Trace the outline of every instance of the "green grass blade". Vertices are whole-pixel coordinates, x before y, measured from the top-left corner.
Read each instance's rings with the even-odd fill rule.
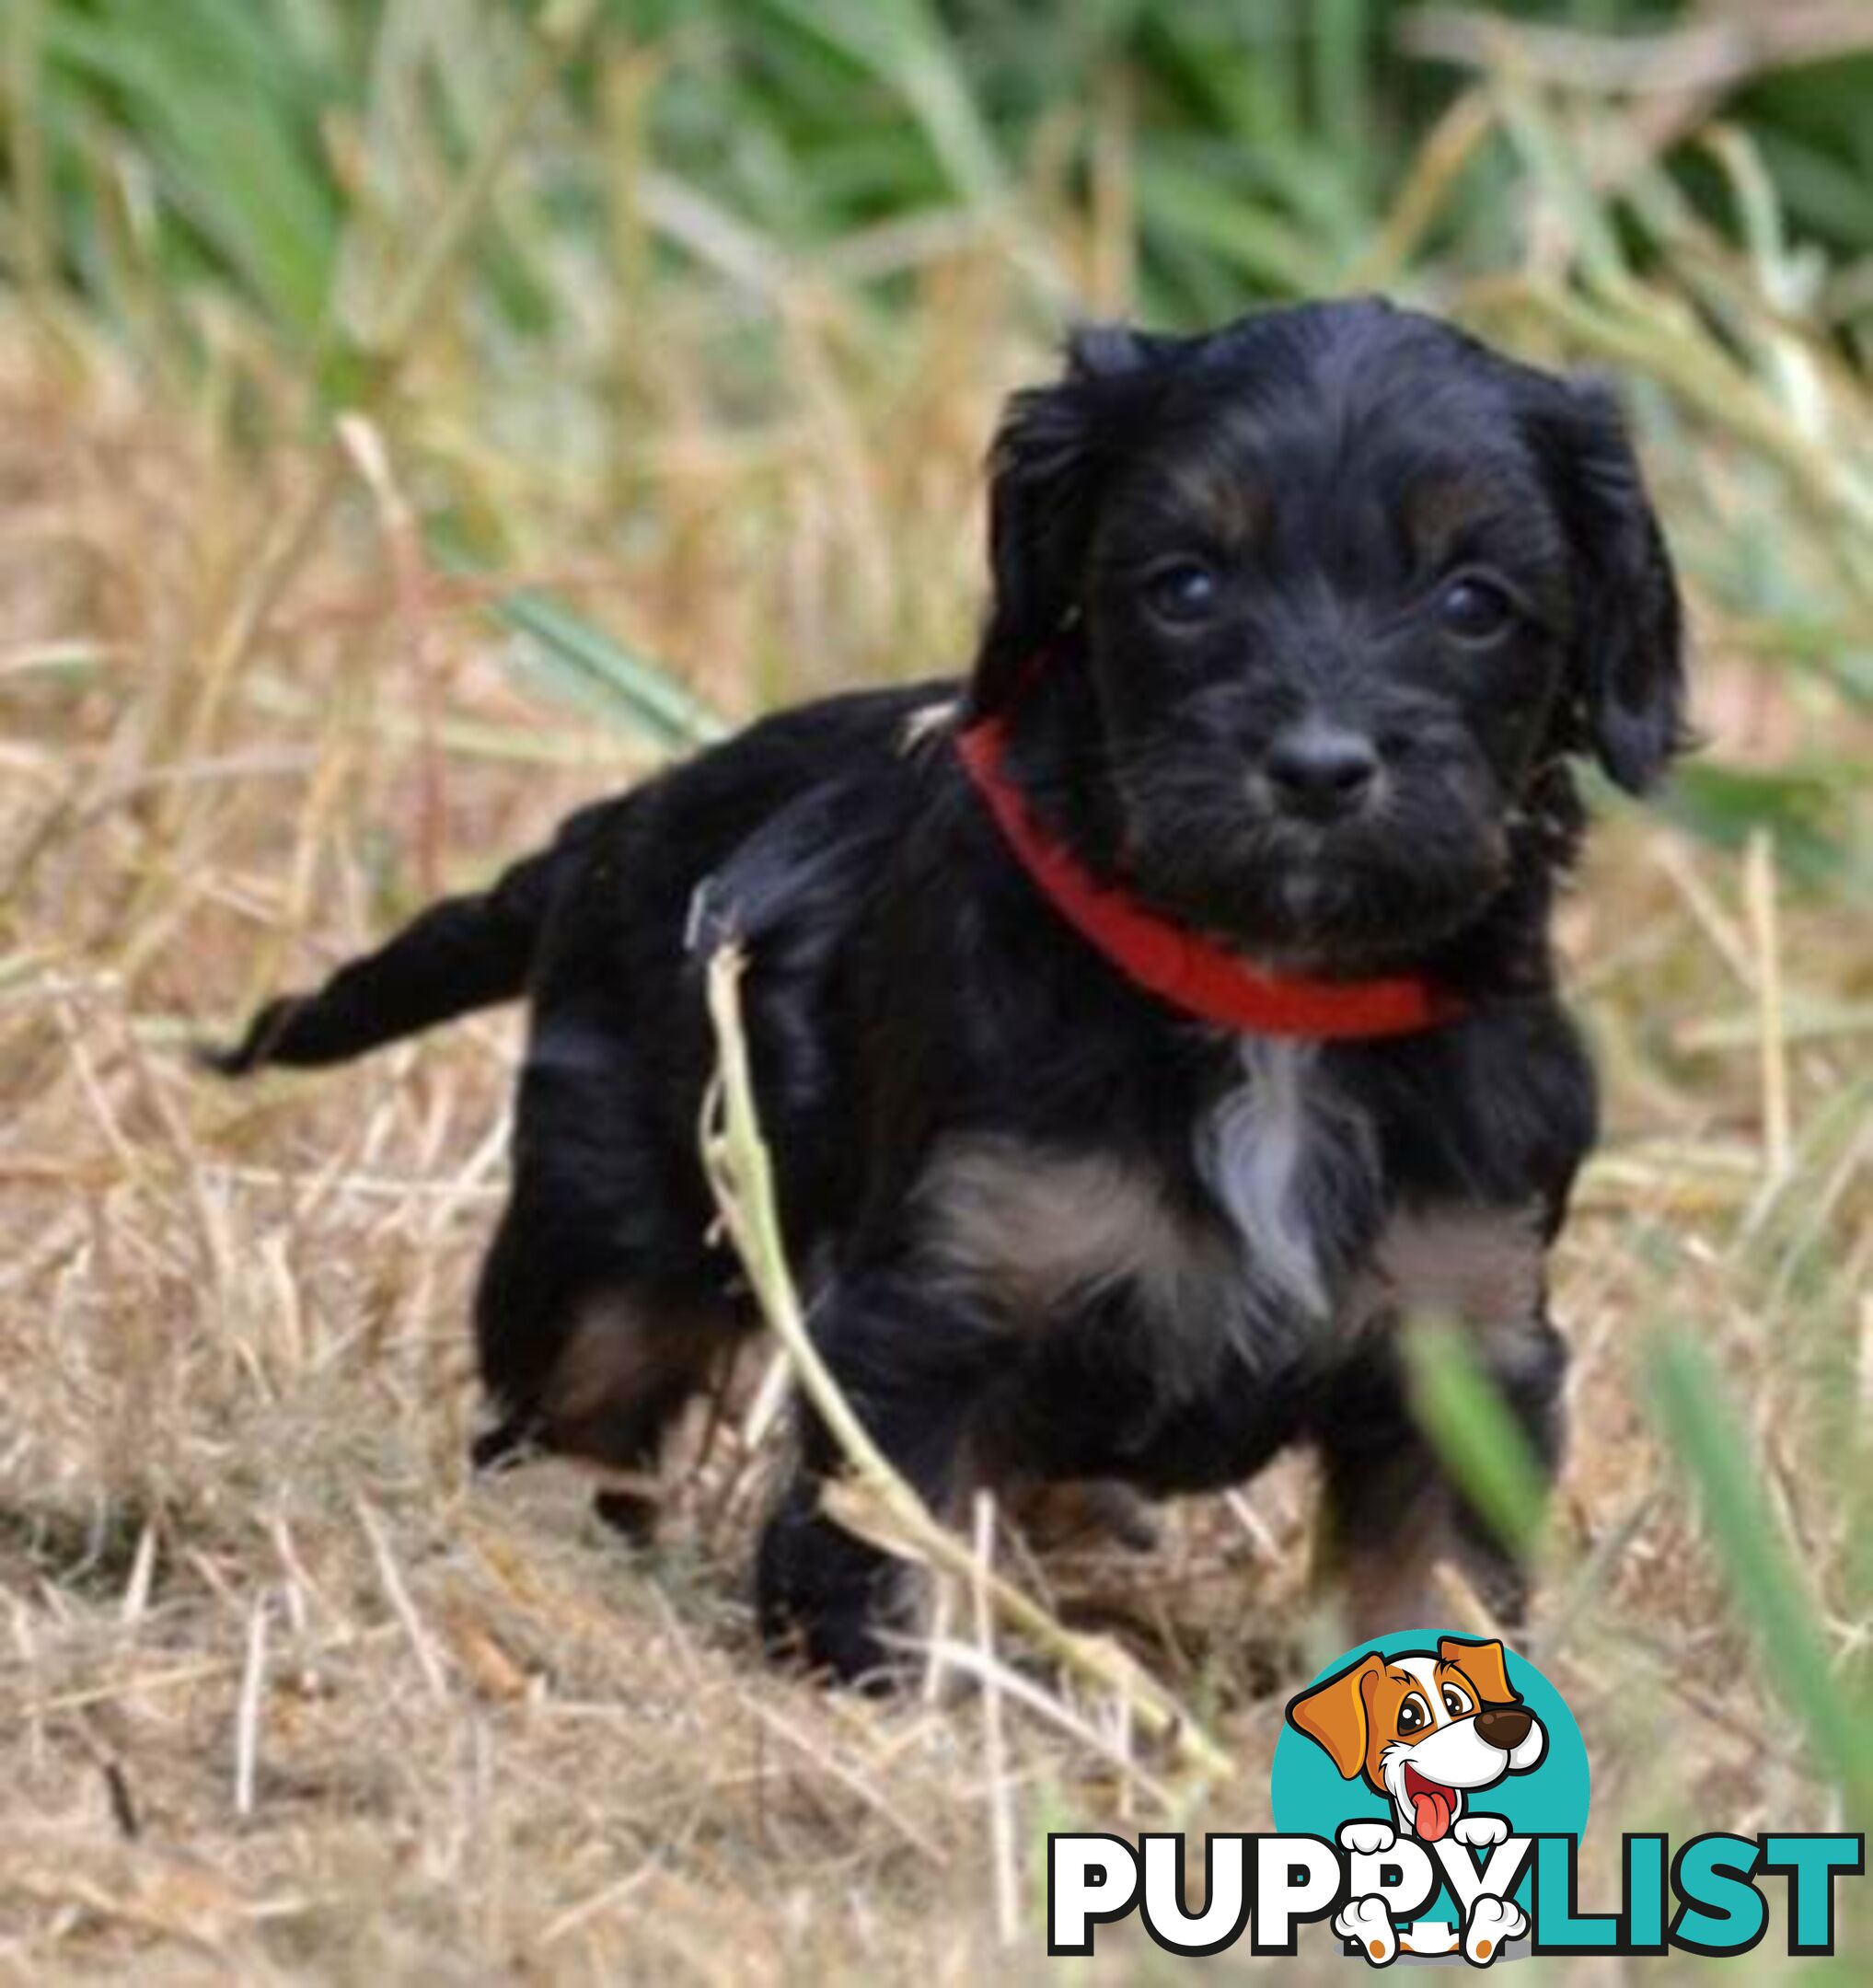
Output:
[[[1766,1679],[1806,1730],[1816,1771],[1842,1786],[1863,1821],[1873,1813],[1873,1717],[1833,1670],[1816,1604],[1797,1575],[1786,1546],[1750,1462],[1751,1446],[1706,1352],[1675,1333],[1658,1340],[1646,1361],[1654,1416],[1679,1467],[1697,1496],[1706,1536],[1730,1595],[1737,1620],[1752,1630]]]
[[[1532,1556],[1541,1541],[1545,1498],[1543,1477],[1525,1436],[1463,1335],[1448,1325],[1427,1322],[1409,1330],[1403,1339],[1414,1412],[1453,1480],[1503,1544],[1521,1557]]]
[[[340,231],[341,196],[318,137],[333,80],[287,33],[237,0],[167,0],[162,7],[139,7],[118,1],[95,15],[66,3],[50,12],[46,49],[61,75],[111,124],[133,137],[173,222],[200,239],[248,292],[302,340],[314,334],[326,309]],[[179,254],[172,276],[187,267]]]
[[[1376,120],[1370,85],[1370,59],[1373,27],[1368,0],[1318,0],[1311,14],[1315,43],[1315,88],[1320,133],[1327,140],[1327,151],[1363,204],[1369,170],[1375,161]]]
[[[723,718],[655,664],[632,653],[561,605],[535,593],[518,592],[501,598],[491,611],[524,641],[523,665],[587,709],[642,733],[663,750],[684,750],[720,740],[729,730]]]
[[[1146,225],[1230,264],[1258,285],[1278,294],[1305,295],[1322,289],[1331,278],[1331,257],[1280,215],[1190,167],[1159,154],[1149,158],[1139,167],[1138,197]]]
[[[908,110],[957,193],[973,203],[994,203],[1004,191],[1008,178],[992,133],[975,99],[956,41],[921,0],[772,0],[776,9],[804,29],[822,38],[894,92]]]

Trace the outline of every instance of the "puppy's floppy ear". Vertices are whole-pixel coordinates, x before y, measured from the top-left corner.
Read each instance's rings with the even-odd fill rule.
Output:
[[[1439,1641],[1439,1659],[1460,1668],[1474,1685],[1484,1705],[1507,1705],[1520,1703],[1520,1694],[1511,1687],[1507,1675],[1504,1647],[1499,1640],[1474,1641],[1446,1636]]]
[[[1576,596],[1569,698],[1578,729],[1568,745],[1593,753],[1611,778],[1633,794],[1647,792],[1690,740],[1685,724],[1682,610],[1673,568],[1617,402],[1608,389],[1592,381],[1547,381],[1534,422],[1535,437],[1555,496],[1572,556]]]
[[[1007,403],[989,454],[989,558],[993,595],[971,688],[972,709],[985,712],[1006,701],[1025,665],[1067,621],[1074,609],[1101,480],[1122,443],[1124,426],[1157,357],[1173,342],[1117,326],[1088,326],[1069,337],[1064,375],[1056,384],[1017,391]]]
[[[1383,1670],[1383,1659],[1376,1652],[1368,1652],[1358,1662],[1292,1700],[1287,1708],[1287,1719],[1296,1729],[1324,1747],[1345,1779],[1353,1779],[1363,1772],[1370,1732],[1367,1684]]]

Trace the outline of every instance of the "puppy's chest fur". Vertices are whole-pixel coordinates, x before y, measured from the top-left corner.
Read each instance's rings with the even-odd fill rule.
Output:
[[[1197,1173],[1233,1232],[1239,1274],[1255,1295],[1273,1307],[1318,1321],[1330,1317],[1349,1259],[1370,1237],[1383,1198],[1377,1147],[1369,1120],[1324,1077],[1318,1045],[1245,1037],[1235,1047],[1235,1079],[1195,1122],[1190,1148]]]
[[[1192,1113],[1182,1165],[1109,1146],[1070,1150],[1003,1134],[956,1136],[940,1144],[919,1185],[919,1229],[928,1265],[1013,1331],[1069,1330],[1076,1318],[1116,1305],[1150,1343],[1152,1368],[1165,1393],[1196,1393],[1214,1380],[1219,1358],[1233,1357],[1264,1372],[1335,1358],[1378,1317],[1410,1309],[1514,1323],[1540,1308],[1542,1247],[1531,1213],[1463,1207],[1397,1212],[1371,1118],[1335,1079],[1318,1045],[1246,1038],[1234,1047],[1227,1081]]]

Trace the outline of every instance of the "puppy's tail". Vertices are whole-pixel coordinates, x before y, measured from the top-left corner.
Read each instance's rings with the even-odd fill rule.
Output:
[[[197,1061],[224,1076],[242,1076],[266,1064],[312,1068],[342,1061],[467,1012],[517,997],[526,985],[561,850],[556,845],[512,867],[486,892],[445,899],[428,907],[379,950],[344,965],[316,991],[274,999],[260,1008],[238,1043],[197,1046]]]

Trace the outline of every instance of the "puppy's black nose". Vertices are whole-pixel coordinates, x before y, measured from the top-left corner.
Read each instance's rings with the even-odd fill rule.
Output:
[[[1487,1744],[1509,1752],[1526,1738],[1532,1725],[1532,1716],[1521,1706],[1484,1707],[1476,1716],[1475,1724],[1478,1734]]]
[[[1333,724],[1312,721],[1279,733],[1266,752],[1264,769],[1284,810],[1321,822],[1351,813],[1367,799],[1379,771],[1379,757],[1371,742],[1358,733]]]

